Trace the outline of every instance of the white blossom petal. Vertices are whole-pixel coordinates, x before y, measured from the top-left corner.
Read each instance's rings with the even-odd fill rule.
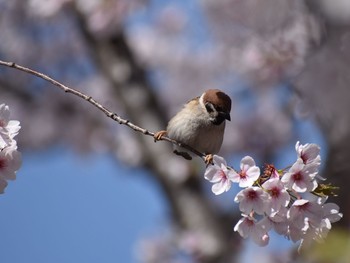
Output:
[[[222,193],[227,191],[231,188],[231,184],[232,176],[233,175],[232,171],[228,169],[226,165],[226,161],[221,157],[216,155],[214,155],[214,163],[213,165],[209,165],[206,170],[204,175],[205,179],[215,184],[212,187],[212,192],[216,195],[222,194]]]

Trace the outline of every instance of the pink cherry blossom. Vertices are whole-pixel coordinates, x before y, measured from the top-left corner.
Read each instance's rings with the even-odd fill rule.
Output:
[[[16,149],[16,147],[11,146],[5,148],[1,151],[0,152],[0,177],[7,180],[14,180],[16,177],[15,172],[20,168],[21,164],[21,155]]]
[[[289,223],[289,229],[288,236],[294,241],[302,240],[299,248],[309,245],[313,240],[322,241],[327,235],[331,228],[331,223],[340,220],[342,216],[337,205],[332,203],[324,204],[322,203],[327,199],[318,199],[315,201],[301,199],[295,201],[288,212],[287,216]]]
[[[243,238],[247,238],[250,237],[257,244],[261,246],[265,246],[268,244],[269,240],[269,236],[263,225],[262,225],[254,218],[253,217],[242,214],[243,217],[237,223],[234,228],[234,231],[239,233]]]
[[[9,108],[6,104],[1,104],[0,107],[0,193],[3,193],[7,185],[7,180],[14,180],[16,177],[16,171],[20,168],[21,162],[21,154],[17,150],[17,144],[14,138],[18,133],[20,129],[19,121],[10,120],[10,113]]]
[[[287,208],[285,207],[281,207],[278,212],[274,213],[274,214],[269,216],[265,216],[260,222],[268,232],[270,230],[273,229],[277,233],[284,236],[287,235],[288,231]]]
[[[0,149],[4,148],[4,147],[9,145],[16,144],[16,143],[13,139],[18,133],[21,127],[20,126],[20,122],[15,120],[11,120],[9,119],[10,115],[9,107],[5,104],[1,104],[0,107]]]
[[[299,141],[298,141],[295,146],[296,152],[297,150],[298,157],[302,159],[304,164],[306,164],[315,163],[320,164],[321,158],[319,154],[320,150],[320,147],[316,144],[309,144],[301,145]]]
[[[337,204],[333,203],[327,203],[322,206],[323,212],[323,217],[329,219],[330,222],[333,223],[338,221],[342,218],[343,214],[339,212],[339,207]]]
[[[266,211],[266,203],[269,198],[268,194],[260,188],[258,187],[250,187],[240,191],[236,196],[234,200],[235,202],[239,203],[239,208],[241,212],[245,214],[249,214],[253,211],[258,214],[264,214]]]
[[[215,184],[212,187],[212,192],[217,195],[222,194],[222,193],[227,191],[231,188],[231,184],[234,173],[233,170],[229,169],[227,166],[226,161],[222,157],[215,155],[214,154],[213,160],[214,164],[213,165],[209,165],[206,170],[204,175],[205,179]]]
[[[304,233],[301,238],[301,242],[299,247],[299,251],[302,247],[306,247],[311,244],[314,239],[319,242],[323,241],[326,237],[332,226],[331,223],[338,221],[342,218],[342,213],[339,213],[339,208],[336,204],[332,203],[322,204],[325,200],[325,199],[320,202],[316,203],[321,206],[322,214],[323,214],[320,221],[316,220],[312,220],[308,217],[304,218],[307,225],[304,229],[306,229]],[[319,207],[317,207],[317,215],[320,215]]]
[[[227,166],[226,162],[222,157],[214,156],[214,165],[207,167],[205,174],[205,178],[214,184],[211,190],[216,194],[220,194],[230,189],[232,182],[238,182],[240,187],[245,187],[236,196],[234,200],[238,204],[243,217],[237,223],[234,228],[244,239],[250,237],[258,245],[265,246],[269,241],[268,231],[272,230],[281,235],[285,236],[294,242],[300,241],[300,247],[305,246],[313,241],[321,241],[326,237],[332,226],[331,223],[341,220],[342,216],[337,205],[332,203],[326,203],[327,197],[320,198],[315,195],[301,195],[294,192],[303,193],[312,192],[317,186],[318,169],[320,165],[319,147],[314,144],[299,145],[299,141],[296,145],[296,150],[298,154],[297,160],[290,168],[287,172],[280,172],[284,170],[278,170],[271,164],[266,166],[264,173],[260,179],[260,169],[256,166],[254,161],[251,157],[247,156],[241,160],[239,172],[235,171]],[[311,200],[305,199],[296,199],[295,198],[307,197]],[[259,221],[254,217],[258,215]]]
[[[331,224],[330,219],[326,218],[321,220],[320,224],[316,226],[308,222],[307,221],[308,226],[306,230],[303,234],[301,238],[301,242],[299,246],[298,251],[300,251],[302,247],[306,247],[310,245],[311,245],[314,240],[320,242],[322,242],[326,237],[331,229]]]
[[[300,199],[295,201],[288,212],[287,216],[290,221],[296,226],[301,229],[308,228],[307,224],[311,224],[315,226],[321,225],[320,224],[323,218],[323,213],[324,215],[323,209],[321,205],[315,202],[312,202],[308,200],[304,199]]]
[[[305,233],[302,239],[303,245],[306,245],[311,244],[312,241],[315,240],[319,242],[323,241],[326,237],[331,229],[331,224],[329,220],[327,219],[323,219],[319,225],[315,226],[311,224]]]
[[[16,120],[10,120],[7,125],[6,128],[9,134],[11,139],[13,139],[18,133],[21,127],[20,124],[20,122]]]
[[[288,228],[287,238],[288,238],[294,242],[298,242],[299,241],[304,237],[305,233],[306,229],[307,231],[308,226],[303,228],[301,228],[297,225],[296,225],[289,221]]]
[[[269,199],[266,210],[270,216],[274,213],[277,213],[281,207],[285,207],[289,204],[290,198],[290,196],[286,190],[283,183],[281,182],[279,178],[271,178],[265,182],[262,186],[263,190],[264,188],[268,193],[270,198]]]
[[[10,113],[9,108],[8,106],[4,104],[0,104],[0,126],[1,128],[5,128],[7,125],[9,121]]]
[[[300,157],[293,165],[286,174],[285,173],[281,179],[281,180],[286,186],[289,189],[299,192],[313,191],[317,186],[318,185],[316,181],[314,179],[316,175],[313,170],[314,169],[309,170],[310,166],[305,165]]]
[[[0,151],[0,193],[4,193],[4,189],[7,185],[6,179],[7,180],[12,180],[16,179],[16,171],[20,168],[21,164],[21,153],[16,150],[16,146],[9,146],[7,147],[6,147]]]
[[[238,183],[240,187],[247,187],[252,186],[255,181],[259,178],[260,174],[260,168],[255,165],[255,162],[252,157],[248,156],[246,156],[241,160],[240,167],[241,171],[237,173],[235,170],[232,179],[232,181]]]

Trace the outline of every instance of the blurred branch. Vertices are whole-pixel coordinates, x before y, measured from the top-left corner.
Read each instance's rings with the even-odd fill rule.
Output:
[[[92,97],[72,88],[69,87],[55,80],[47,75],[31,69],[17,64],[13,62],[7,62],[0,60],[0,65],[1,65],[17,69],[30,74],[34,75],[47,81],[64,91],[64,92],[72,94],[81,98],[85,100],[90,103],[104,113],[108,117],[112,119],[120,124],[125,125],[130,128],[145,135],[154,137],[155,133],[131,123],[130,121],[122,118],[117,114],[111,111],[99,103],[94,99]],[[162,136],[160,140],[168,141],[173,144],[184,148],[190,151],[200,157],[204,160],[205,154],[204,154],[189,146],[165,136]]]

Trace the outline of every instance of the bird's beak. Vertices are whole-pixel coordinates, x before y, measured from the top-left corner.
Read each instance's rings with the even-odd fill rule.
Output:
[[[231,118],[229,113],[225,112],[222,113],[225,119],[229,121],[231,121]]]

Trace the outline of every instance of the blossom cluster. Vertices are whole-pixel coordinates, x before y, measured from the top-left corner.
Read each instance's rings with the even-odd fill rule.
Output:
[[[17,143],[14,138],[18,133],[20,129],[20,122],[16,120],[10,120],[10,114],[9,107],[4,104],[0,104],[0,193],[3,193],[8,183],[6,182],[9,180],[16,180],[16,171],[20,168],[21,164],[21,155],[19,151],[17,151]]]
[[[212,192],[217,195],[229,190],[232,183],[237,183],[243,189],[237,193],[234,201],[238,203],[242,216],[234,228],[243,238],[250,238],[261,247],[267,245],[269,241],[269,231],[273,230],[277,233],[286,237],[295,242],[300,241],[300,247],[314,240],[322,242],[331,228],[331,224],[341,219],[342,215],[337,204],[331,203],[326,203],[327,197],[326,192],[334,188],[329,185],[319,184],[316,179],[321,179],[318,173],[321,162],[319,145],[313,144],[301,145],[298,141],[295,145],[297,161],[287,169],[279,170],[270,164],[265,166],[262,173],[251,156],[246,156],[241,160],[239,172],[228,166],[222,157],[215,155],[213,159],[214,163],[208,166],[205,172],[205,179],[213,183]]]

